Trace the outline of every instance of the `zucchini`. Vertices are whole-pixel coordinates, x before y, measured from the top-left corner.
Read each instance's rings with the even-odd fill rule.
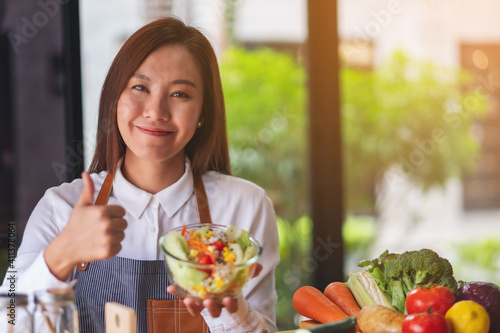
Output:
[[[303,329],[299,329],[294,332],[297,333],[356,333],[356,317],[349,317],[339,321],[322,324],[315,326]]]

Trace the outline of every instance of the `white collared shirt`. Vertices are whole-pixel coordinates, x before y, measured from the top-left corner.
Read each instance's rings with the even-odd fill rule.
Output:
[[[276,332],[275,319],[275,306],[277,299],[275,288],[274,271],[279,261],[278,236],[275,214],[272,204],[263,189],[246,180],[209,171],[202,177],[208,200],[213,223],[226,225],[233,224],[251,233],[263,245],[263,253],[259,262],[264,266],[258,277],[252,279],[244,291],[245,298],[238,299],[239,308],[236,313],[230,314],[224,309],[220,317],[211,319],[206,309],[202,313],[212,332]],[[128,223],[119,256],[139,260],[165,260],[158,245],[159,238],[172,228],[199,222],[190,163],[186,158],[186,171],[176,183],[153,195],[136,187],[125,179],[118,167],[108,203],[126,208],[125,218]],[[83,180],[77,179],[72,182],[48,189],[33,211],[27,224],[15,263],[17,271],[17,291],[31,293],[35,291],[66,286],[69,281],[62,282],[52,275],[45,262],[43,255],[44,250],[54,237],[62,231],[68,221],[73,208],[80,196],[83,186]],[[95,199],[108,172],[91,175],[95,188]]]

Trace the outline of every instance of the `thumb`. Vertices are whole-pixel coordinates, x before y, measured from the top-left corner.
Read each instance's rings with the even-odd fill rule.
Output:
[[[84,182],[83,188],[79,199],[75,206],[85,206],[92,205],[94,200],[94,185],[92,180],[90,176],[87,172],[82,172],[82,179]]]

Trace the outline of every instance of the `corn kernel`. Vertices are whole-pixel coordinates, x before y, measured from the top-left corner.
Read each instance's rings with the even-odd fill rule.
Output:
[[[207,291],[203,290],[198,292],[198,296],[201,298],[205,298],[207,293],[205,292]]]
[[[224,281],[221,277],[217,277],[214,281],[217,287],[222,287],[224,285]]]

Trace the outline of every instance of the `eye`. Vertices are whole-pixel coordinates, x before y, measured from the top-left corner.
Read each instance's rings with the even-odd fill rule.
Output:
[[[181,91],[177,91],[173,93],[170,95],[173,97],[175,97],[187,98],[191,97],[187,94]]]
[[[142,85],[135,85],[131,88],[137,90],[144,92],[149,92],[149,91],[146,86]]]

